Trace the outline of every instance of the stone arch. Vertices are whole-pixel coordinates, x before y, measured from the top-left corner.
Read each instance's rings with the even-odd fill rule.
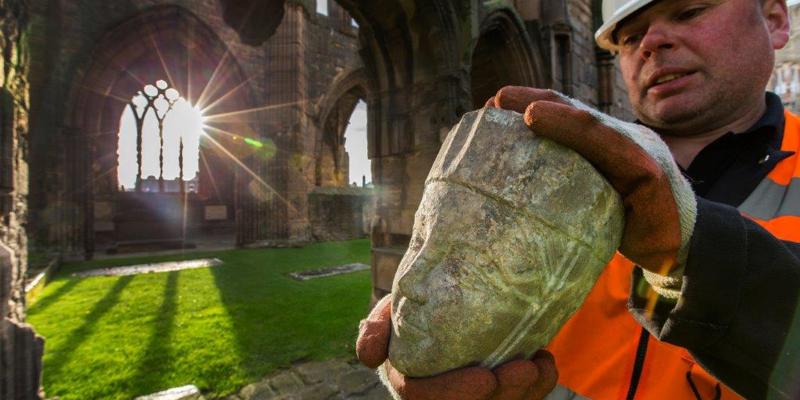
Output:
[[[535,48],[518,16],[509,9],[498,9],[488,14],[483,20],[480,26],[480,35],[471,52],[471,82],[472,104],[473,108],[479,108],[500,88],[507,85],[515,85],[541,87],[545,87],[544,64]]]
[[[366,72],[363,66],[358,66],[349,69],[338,74],[334,79],[328,90],[318,102],[317,112],[319,121],[325,121],[333,110],[339,98],[349,92],[356,90],[360,92],[359,94],[366,97],[372,95],[371,85],[367,78]]]
[[[366,75],[376,95],[368,99],[369,115],[369,137],[373,139],[369,147],[370,158],[402,154],[411,148],[413,141],[413,130],[408,118],[408,111],[411,106],[411,96],[409,90],[413,83],[414,71],[414,52],[408,18],[402,6],[397,1],[383,2],[366,2],[354,0],[336,0],[358,22],[361,45],[360,53]]]
[[[367,101],[370,95],[369,87],[363,67],[357,67],[341,73],[335,78],[329,90],[319,102],[319,116],[318,121],[320,130],[316,140],[315,158],[316,162],[315,179],[315,186],[344,186],[348,184],[347,177],[348,171],[346,155],[344,151],[344,134],[353,111],[359,100]],[[372,140],[368,137],[368,143]]]
[[[99,39],[86,66],[81,69],[69,93],[62,137],[65,142],[66,157],[64,161],[67,172],[63,184],[67,192],[78,196],[70,201],[79,208],[75,218],[67,223],[72,236],[82,237],[84,255],[90,258],[98,242],[116,241],[118,226],[114,225],[114,202],[119,200],[116,179],[116,140],[120,118],[131,96],[147,84],[163,78],[191,103],[206,107],[212,105],[213,100],[230,92],[224,101],[213,105],[214,114],[243,109],[254,103],[245,83],[247,79],[229,49],[214,31],[193,13],[179,6],[166,5],[149,8],[107,30]],[[235,214],[236,191],[239,184],[234,178],[239,175],[237,169],[220,150],[201,150],[206,166],[213,164],[215,169],[200,167],[201,197],[228,206],[227,217],[231,220]],[[227,131],[253,133],[249,125],[231,121],[221,121],[215,126]],[[217,140],[237,151],[237,147],[228,136]],[[72,243],[73,250],[80,252],[79,243]],[[211,80],[215,82],[205,90],[205,83]],[[238,156],[247,157],[239,148]]]

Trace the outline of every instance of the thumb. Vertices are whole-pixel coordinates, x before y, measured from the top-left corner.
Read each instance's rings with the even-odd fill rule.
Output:
[[[391,295],[387,295],[377,303],[366,319],[361,321],[359,329],[359,334],[356,343],[356,353],[359,360],[366,366],[370,368],[376,368],[382,364],[388,356],[388,347],[391,331]]]

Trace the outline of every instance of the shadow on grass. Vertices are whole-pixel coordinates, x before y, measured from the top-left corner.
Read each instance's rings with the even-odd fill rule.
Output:
[[[276,272],[268,265],[274,260],[264,260],[264,266],[253,266],[225,265],[211,269],[216,287],[219,291],[220,299],[230,318],[235,348],[229,349],[238,353],[240,366],[249,379],[260,379],[267,372],[276,367],[288,365],[287,358],[291,360],[301,359],[307,356],[307,352],[284,345],[301,339],[296,336],[296,332],[282,329],[286,319],[294,312],[291,300],[287,296],[292,292],[286,287],[290,282],[284,282],[287,278]],[[303,319],[304,315],[293,315],[294,318]]]
[[[167,383],[165,379],[167,370],[173,367],[172,363],[174,356],[170,351],[170,344],[177,308],[177,287],[179,272],[174,270],[168,274],[163,294],[163,301],[159,309],[153,316],[154,323],[151,335],[144,354],[138,364],[136,375],[130,381],[131,387],[135,390],[139,388],[158,388]]]
[[[275,249],[238,253],[239,260],[229,258],[224,265],[210,269],[221,301],[230,317],[236,348],[230,350],[238,352],[241,367],[250,379],[259,379],[276,368],[286,366],[294,362],[322,357],[348,355],[347,346],[354,342],[359,316],[366,315],[369,298],[369,279],[365,278],[354,292],[354,278],[335,277],[307,282],[298,282],[288,276],[289,272],[313,269],[354,262],[368,262],[369,243],[344,243],[313,244],[303,249]]]
[[[63,350],[56,353],[53,356],[48,362],[48,373],[59,377],[60,371],[69,360],[80,345],[86,340],[91,337],[94,327],[101,317],[107,313],[114,305],[118,303],[121,292],[130,284],[134,276],[125,276],[118,279],[115,283],[84,317],[82,325],[71,332],[61,347]]]
[[[254,345],[250,340],[251,336],[247,333],[253,327],[248,327],[245,316],[241,314],[247,303],[243,295],[249,290],[242,288],[248,284],[230,266],[225,265],[211,269],[215,284],[219,292],[220,299],[227,312],[230,316],[232,326],[234,330],[233,335],[236,341],[237,349],[232,349],[240,355],[243,366],[249,373],[253,374],[253,364],[247,350]]]
[[[32,302],[31,307],[33,309],[38,313],[42,312],[74,288],[81,280],[77,278],[71,278],[53,292],[46,296],[35,300]]]

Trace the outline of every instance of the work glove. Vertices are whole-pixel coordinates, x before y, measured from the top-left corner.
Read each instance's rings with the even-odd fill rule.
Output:
[[[503,88],[492,98],[487,101],[486,106],[507,109],[523,113],[524,122],[536,135],[549,139],[574,150],[591,163],[622,197],[625,210],[625,226],[619,252],[642,268],[646,279],[657,293],[667,298],[675,299],[679,297],[684,265],[688,254],[688,247],[696,219],[696,199],[690,185],[682,175],[667,146],[656,133],[642,125],[624,122],[586,106],[582,103],[551,90],[509,86]]]
[[[381,379],[396,399],[411,400],[537,400],[542,399],[556,387],[558,376],[553,356],[549,352],[541,350],[535,354],[531,360],[514,360],[501,365],[491,370],[480,367],[467,367],[424,378],[411,378],[403,376],[400,372],[393,368],[388,360],[388,347],[391,330],[391,294],[378,302],[367,318],[361,322],[359,334],[356,345],[356,352],[359,359],[367,367],[378,368]]]

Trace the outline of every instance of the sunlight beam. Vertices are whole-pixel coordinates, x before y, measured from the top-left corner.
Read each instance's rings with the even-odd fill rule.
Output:
[[[263,187],[267,189],[282,202],[287,206],[287,208],[293,212],[303,220],[307,220],[307,218],[300,213],[287,199],[282,196],[267,183],[227,149],[209,135],[206,135],[205,138],[215,145],[226,155],[238,165]]]
[[[201,159],[201,163],[205,168],[209,176],[209,179],[215,192],[217,197],[216,197],[219,202],[222,198],[219,190],[217,186],[215,178],[211,171],[209,162],[206,158],[205,154],[201,150],[200,155]]]
[[[161,53],[160,48],[153,34],[151,32],[150,37],[151,41],[156,52],[156,54],[167,77],[167,80],[169,84],[169,87],[173,88],[177,88],[173,79],[166,64],[166,62]]]
[[[242,82],[226,93],[214,101],[206,107],[202,108],[201,113],[205,114],[208,111],[212,109],[221,102],[228,98],[230,96],[241,88],[253,78],[251,77]]]
[[[203,105],[206,98],[207,92],[214,82],[222,67],[226,63],[229,56],[230,56],[230,52],[225,52],[225,53],[213,71],[211,76],[206,84],[202,90],[200,95],[197,101],[196,105],[202,109],[205,107]]]
[[[206,121],[251,113],[270,110],[302,104],[309,100],[300,100],[298,101],[280,104],[270,105],[259,107],[247,109],[228,112],[218,114],[208,115],[204,117]]]
[[[125,104],[129,104],[129,100],[116,95],[110,93],[106,93],[96,88],[82,84],[80,84],[79,87],[86,89],[91,92],[102,96],[111,98]]]

